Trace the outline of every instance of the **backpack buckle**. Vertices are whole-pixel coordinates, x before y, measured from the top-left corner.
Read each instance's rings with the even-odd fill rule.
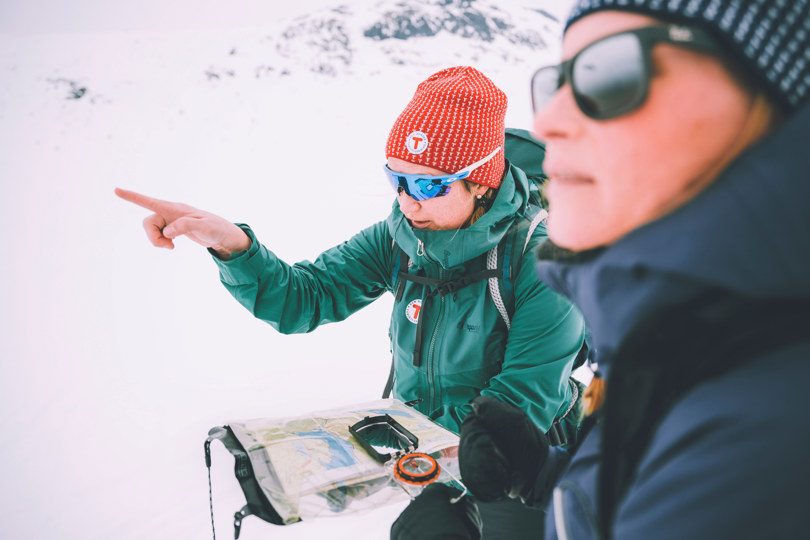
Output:
[[[444,281],[440,283],[436,286],[438,294],[442,296],[453,293],[463,288],[472,283],[468,276],[463,277],[455,280],[448,281]]]

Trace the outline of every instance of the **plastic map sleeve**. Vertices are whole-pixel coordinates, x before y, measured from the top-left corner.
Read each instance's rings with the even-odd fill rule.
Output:
[[[380,464],[365,451],[349,432],[349,427],[366,417],[388,414],[419,439],[418,451],[435,457],[443,470],[438,481],[453,482],[458,475],[457,458],[458,436],[414,409],[395,399],[386,399],[353,406],[314,413],[294,418],[274,419],[259,419],[228,423],[229,427],[249,455],[256,479],[263,492],[285,523],[333,514],[367,510],[398,501],[413,494],[413,490],[400,485],[391,474],[393,463]]]

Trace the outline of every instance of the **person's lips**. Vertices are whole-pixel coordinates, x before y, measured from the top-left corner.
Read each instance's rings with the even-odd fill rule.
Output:
[[[545,192],[550,201],[560,194],[567,192],[569,190],[577,190],[581,188],[592,186],[595,182],[593,178],[585,173],[577,170],[558,166],[553,166],[546,169],[549,179],[544,189]]]
[[[412,226],[415,228],[421,229],[426,228],[430,225],[430,221],[422,221],[410,220]]]
[[[583,184],[594,184],[594,179],[586,174],[573,170],[565,170],[561,169],[559,170],[549,170],[547,171],[550,181],[556,184],[564,186],[570,185],[573,186]]]

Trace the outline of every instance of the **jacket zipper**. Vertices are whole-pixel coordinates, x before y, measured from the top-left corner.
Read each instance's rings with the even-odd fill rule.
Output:
[[[438,340],[439,330],[444,318],[444,296],[438,294],[438,316],[431,337],[426,360],[426,367],[429,393],[428,410],[432,413],[435,409],[435,374],[435,368],[434,355],[436,344]],[[444,279],[442,270],[439,267],[439,280]]]

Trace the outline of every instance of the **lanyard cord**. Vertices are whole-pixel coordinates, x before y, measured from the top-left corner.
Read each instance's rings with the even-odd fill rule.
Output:
[[[204,444],[205,461],[208,472],[209,496],[209,504],[211,519],[213,539],[216,540],[216,536],[214,520],[213,503],[213,497],[211,473],[211,463],[212,465],[210,446],[212,441],[216,439],[223,439],[227,434],[227,430],[223,427],[215,427],[210,430]]]
[[[213,537],[214,540],[216,540],[216,536],[214,520],[213,503],[212,481],[211,476],[211,457],[210,446],[212,439],[210,435],[206,440],[204,446],[205,454],[205,458],[208,474],[209,496],[209,504]]]
[[[211,521],[213,537],[213,540],[216,540],[216,536],[214,520],[213,505],[212,488],[211,473],[211,469],[209,465],[208,470],[209,496],[209,501]]]

